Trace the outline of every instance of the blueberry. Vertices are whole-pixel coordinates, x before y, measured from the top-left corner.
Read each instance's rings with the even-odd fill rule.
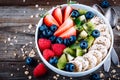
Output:
[[[33,58],[29,57],[27,57],[26,60],[26,64],[29,65],[33,65],[35,61]]]
[[[65,67],[65,70],[71,72],[73,72],[75,68],[74,64],[72,63],[67,63]]]
[[[71,17],[76,18],[80,16],[80,12],[79,14],[78,10],[73,10],[71,14]]]
[[[70,38],[70,43],[74,43],[76,40],[76,36],[72,35]]]
[[[92,32],[92,36],[95,38],[99,37],[100,35],[100,31],[98,30],[93,30]]]
[[[44,37],[48,38],[53,35],[53,32],[50,30],[44,30],[42,33]]]
[[[94,13],[90,11],[88,11],[85,15],[86,19],[90,19],[94,17]]]
[[[41,31],[47,30],[49,28],[44,24],[40,26],[39,29]]]
[[[58,58],[56,57],[52,57],[54,58],[50,58],[49,63],[53,65],[57,64],[58,60]]]
[[[54,36],[49,37],[49,41],[50,39],[52,43],[55,43],[56,39],[56,36],[52,35]]]
[[[104,8],[108,8],[110,5],[108,1],[107,0],[103,0],[101,3],[101,7]]]
[[[50,28],[51,31],[55,32],[57,30],[57,26],[56,25],[52,25]]]
[[[88,46],[88,42],[84,40],[80,42],[80,46],[82,49],[86,49]]]
[[[56,42],[57,43],[63,44],[61,43],[63,43],[63,39],[61,37],[57,37]]]
[[[90,77],[90,80],[100,80],[100,75],[98,74],[94,74],[96,73],[92,74]]]
[[[65,40],[64,38],[64,43],[66,46],[70,45],[70,40],[66,38]]]

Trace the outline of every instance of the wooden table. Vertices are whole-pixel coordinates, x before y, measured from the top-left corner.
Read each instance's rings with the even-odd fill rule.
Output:
[[[57,77],[58,80],[71,80],[69,79],[78,80],[89,80],[89,75],[82,77],[73,78],[69,77],[66,77],[59,75],[48,69],[49,70],[47,74],[44,76],[37,79],[33,77],[32,70],[33,72],[34,67],[31,67],[25,64],[25,57],[31,55],[39,61],[37,62],[41,62],[41,61],[37,53],[37,51],[35,47],[35,40],[34,40],[36,25],[38,22],[40,18],[39,16],[43,14],[48,10],[54,6],[58,4],[62,4],[67,2],[64,0],[0,0],[0,80],[29,80],[27,79],[36,80],[53,80]],[[109,73],[104,72],[103,67],[99,68],[95,73],[96,73],[100,74],[103,80],[120,80],[120,67],[117,67],[112,64],[111,68]],[[114,41],[114,47],[120,58],[120,53],[119,55],[120,49],[120,36],[116,34],[115,35],[116,31],[114,29],[114,34],[115,36]],[[120,0],[114,0],[114,3],[112,0],[108,0],[111,4],[116,10],[119,17],[119,21],[118,25],[120,25]],[[90,6],[96,3],[98,3],[99,4],[101,0],[85,0],[81,1],[77,0],[78,2],[83,4],[90,5]]]

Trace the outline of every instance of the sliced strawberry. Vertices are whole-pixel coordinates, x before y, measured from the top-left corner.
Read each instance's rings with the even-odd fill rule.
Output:
[[[73,20],[69,17],[57,30],[54,34],[55,36],[59,36],[61,34],[65,31],[72,27],[74,24]]]
[[[76,37],[76,31],[75,27],[72,27],[70,28],[59,36],[59,37],[66,38],[70,38],[70,36],[75,35]]]
[[[62,12],[60,7],[57,7],[53,12],[52,14],[53,16],[59,24],[60,26],[62,23]]]
[[[69,5],[65,7],[63,15],[63,23],[70,15],[70,14],[72,11],[73,10],[71,6],[70,7]]]
[[[46,15],[43,19],[43,22],[49,27],[53,25],[53,24],[57,26],[59,26],[59,25],[52,15],[50,14]]]

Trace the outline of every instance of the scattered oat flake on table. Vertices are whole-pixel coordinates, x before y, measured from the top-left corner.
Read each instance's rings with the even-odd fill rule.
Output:
[[[21,69],[17,68],[17,72],[18,71]]]
[[[29,54],[29,57],[35,57],[35,50],[34,52],[33,48]]]
[[[26,0],[23,0],[24,3]]]
[[[32,24],[29,24],[28,28],[31,29],[33,27]]]
[[[28,79],[32,79],[32,76],[28,76]]]
[[[32,15],[29,17],[33,18],[35,16]]]
[[[105,75],[102,73],[100,73],[100,78],[103,78]]]
[[[120,30],[120,26],[118,24],[116,27],[119,32]]]
[[[38,8],[39,6],[40,5],[36,4],[35,7]]]
[[[29,74],[29,71],[25,71],[24,74],[27,75]]]
[[[12,40],[10,39],[12,38],[8,38],[8,41]]]
[[[11,73],[10,76],[13,76],[13,73]]]
[[[110,72],[112,73],[116,73],[116,70],[114,69]]]
[[[37,19],[39,17],[39,13],[38,12],[35,16]]]

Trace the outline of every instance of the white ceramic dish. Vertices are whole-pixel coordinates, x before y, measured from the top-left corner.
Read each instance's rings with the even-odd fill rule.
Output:
[[[53,66],[46,61],[43,57],[39,49],[37,39],[38,41],[38,29],[41,24],[42,26],[43,20],[43,18],[41,18],[37,26],[35,36],[35,41],[38,53],[41,59],[47,67],[51,69],[53,71],[57,73],[65,76],[76,77],[84,76],[93,72],[102,66],[103,64],[107,59],[110,54],[111,50],[113,46],[113,32],[111,27],[109,23],[105,17],[99,12],[91,7],[85,5],[79,4],[71,4],[72,7],[76,9],[80,9],[78,8],[83,9],[84,9],[88,11],[92,11],[93,13],[97,14],[97,16],[101,17],[105,22],[107,24],[110,31],[111,39],[112,37],[111,44],[111,45],[107,55],[103,60],[101,63],[100,63],[95,67],[86,71],[82,72],[69,72],[61,70]],[[50,13],[55,9],[53,7],[52,9],[47,12]],[[60,6],[62,6],[63,7],[68,5],[66,4],[64,4]]]

